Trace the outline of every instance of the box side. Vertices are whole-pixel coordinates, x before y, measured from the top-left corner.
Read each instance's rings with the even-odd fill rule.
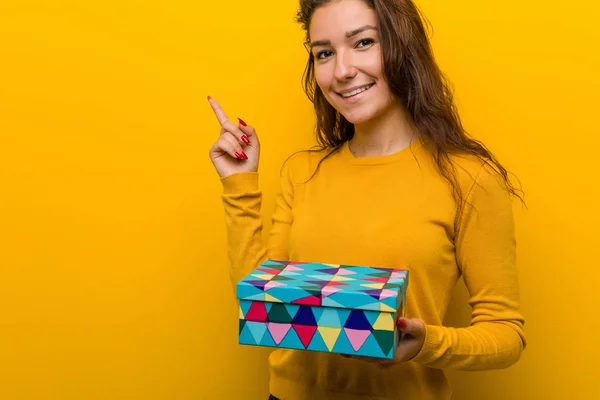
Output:
[[[377,311],[272,302],[267,302],[256,300],[240,300],[239,311],[239,343],[245,345],[325,352],[390,359],[393,357],[398,342],[396,324],[398,312]]]

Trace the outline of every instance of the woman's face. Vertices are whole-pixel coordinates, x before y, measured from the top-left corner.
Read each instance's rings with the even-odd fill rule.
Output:
[[[309,30],[309,34],[314,60],[314,70],[317,83],[329,103],[352,124],[364,123],[389,111],[396,103],[383,74],[381,48],[378,35],[376,14],[363,0],[335,0],[316,9],[312,17]]]

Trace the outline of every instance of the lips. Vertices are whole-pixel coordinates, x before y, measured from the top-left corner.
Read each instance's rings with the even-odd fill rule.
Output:
[[[360,94],[368,90],[376,84],[373,83],[369,84],[352,88],[349,89],[342,92],[337,92],[338,95],[345,99],[348,99]]]

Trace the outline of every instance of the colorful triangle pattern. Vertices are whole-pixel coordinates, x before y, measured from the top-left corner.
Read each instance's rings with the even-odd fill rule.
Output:
[[[391,359],[399,342],[399,334],[395,327],[395,321],[402,309],[408,283],[408,270],[356,266],[268,260],[239,283],[237,289],[239,303],[239,344],[322,352],[328,352]]]
[[[322,306],[379,311],[388,311],[397,309],[406,293],[408,281],[408,271],[401,269],[299,262],[267,260],[237,284],[237,297],[241,300],[255,300],[314,306]]]
[[[268,312],[264,302],[243,300],[240,303],[240,310],[248,310],[240,314],[239,323],[239,343],[249,345],[275,347],[326,352],[339,352],[348,354],[391,359],[398,342],[394,321],[395,313],[380,311],[349,309],[302,305],[293,305],[274,303],[270,306]]]

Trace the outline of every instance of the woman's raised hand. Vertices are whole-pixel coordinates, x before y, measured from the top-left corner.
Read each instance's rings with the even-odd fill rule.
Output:
[[[218,120],[221,127],[219,137],[209,151],[209,155],[212,162],[220,177],[223,178],[236,173],[247,172],[257,172],[258,168],[260,152],[260,144],[256,133],[254,129],[239,118],[239,126],[230,121],[220,105],[212,98],[208,96],[208,100]]]

